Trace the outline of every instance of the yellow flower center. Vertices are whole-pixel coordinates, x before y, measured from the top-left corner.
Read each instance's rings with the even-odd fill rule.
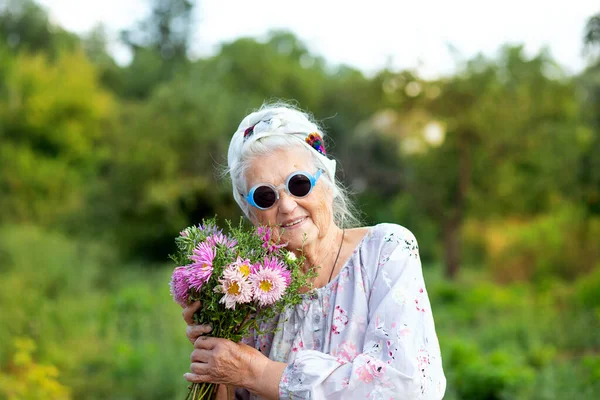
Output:
[[[244,276],[246,277],[247,276],[250,274],[250,266],[246,264],[242,264],[239,268],[240,273]]]
[[[238,283],[236,282],[232,282],[229,286],[227,290],[227,293],[231,295],[239,295],[240,293],[240,288]]]
[[[205,270],[209,268],[210,266],[210,265],[205,263],[205,264],[202,265],[202,269]]]
[[[264,280],[260,282],[259,286],[262,291],[267,292],[271,291],[273,285],[272,284],[269,280]]]

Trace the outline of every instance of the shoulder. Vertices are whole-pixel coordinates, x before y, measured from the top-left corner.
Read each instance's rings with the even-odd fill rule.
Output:
[[[414,235],[409,229],[397,224],[385,223],[381,223],[370,228],[362,246],[361,261],[363,271],[372,283],[377,277],[390,275],[397,276],[403,273],[405,267],[415,264],[420,264],[418,243]]]
[[[375,248],[379,248],[380,252],[387,253],[398,251],[404,251],[409,255],[418,257],[418,243],[416,237],[410,230],[403,226],[397,224],[387,223],[381,223],[372,227],[369,232],[369,241],[373,249]]]

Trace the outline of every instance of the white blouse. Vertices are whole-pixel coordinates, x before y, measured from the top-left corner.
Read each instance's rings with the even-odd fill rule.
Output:
[[[413,234],[405,228],[394,224],[380,224],[370,228],[340,272],[328,285],[307,293],[302,304],[287,310],[274,321],[263,325],[261,329],[277,324],[275,334],[255,334],[243,341],[262,352],[272,360],[288,363],[279,385],[281,399],[432,399],[442,399],[446,385],[439,346],[430,305],[422,274],[417,242]],[[238,398],[257,398],[244,390],[237,390]]]

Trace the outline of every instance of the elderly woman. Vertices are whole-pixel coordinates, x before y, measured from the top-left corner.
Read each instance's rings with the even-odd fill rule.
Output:
[[[326,155],[322,130],[302,112],[285,107],[266,107],[245,117],[231,140],[228,155],[228,165],[235,200],[253,224],[276,226],[289,251],[296,252],[302,247],[307,267],[320,266],[313,289],[306,293],[302,304],[286,312],[271,323],[278,327],[274,334],[255,334],[238,343],[209,336],[210,326],[194,325],[192,316],[200,307],[198,302],[185,308],[183,314],[188,325],[187,336],[194,343],[191,370],[185,377],[189,382],[210,382],[222,384],[218,395],[225,398],[225,385],[237,387],[236,394],[239,398],[292,399],[442,399],[446,385],[433,317],[422,274],[417,241],[411,232],[402,226],[387,223],[369,227],[348,228],[356,221],[351,212],[347,196],[335,178],[336,162]]]

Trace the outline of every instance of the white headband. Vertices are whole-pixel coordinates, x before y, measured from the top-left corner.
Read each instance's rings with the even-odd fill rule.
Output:
[[[335,177],[336,162],[326,156],[322,138],[322,134],[318,127],[313,123],[301,112],[291,109],[281,107],[253,113],[244,118],[231,140],[228,153],[228,164],[230,171],[239,162],[246,146],[255,141],[268,136],[286,136],[290,135],[298,139],[298,141],[311,150],[325,166],[327,175],[333,181]]]

